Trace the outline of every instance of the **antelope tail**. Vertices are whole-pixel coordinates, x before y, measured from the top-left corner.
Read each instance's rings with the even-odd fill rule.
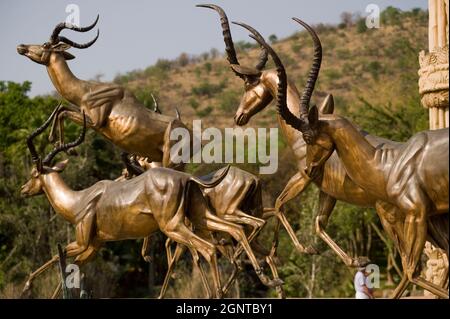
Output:
[[[190,177],[191,180],[199,185],[204,188],[212,188],[218,185],[226,176],[230,168],[230,165],[227,165],[227,166],[219,176],[207,182],[197,177],[193,176]]]

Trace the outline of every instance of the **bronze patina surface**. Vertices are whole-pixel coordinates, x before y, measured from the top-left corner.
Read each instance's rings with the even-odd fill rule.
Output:
[[[312,28],[298,18],[293,19],[306,27],[313,36],[315,51],[313,64],[307,84],[300,103],[300,116],[296,116],[290,112],[286,105],[287,85],[286,74],[280,59],[269,45],[260,37],[252,36],[267,49],[275,61],[280,80],[278,85],[277,108],[288,124],[302,132],[308,145],[307,149],[305,173],[309,176],[314,176],[321,168],[335,151],[341,160],[349,177],[369,195],[377,199],[377,209],[386,205],[390,208],[380,215],[385,229],[396,244],[402,258],[403,278],[393,295],[398,298],[405,290],[409,281],[443,298],[448,298],[448,290],[424,280],[417,271],[421,255],[427,238],[448,252],[448,229],[431,226],[442,221],[437,216],[448,218],[448,189],[449,169],[448,164],[449,156],[448,149],[449,129],[419,132],[405,143],[391,149],[376,148],[367,141],[362,133],[346,118],[335,115],[324,115],[319,118],[317,106],[309,107],[309,103],[320,68],[322,53],[320,41]]]

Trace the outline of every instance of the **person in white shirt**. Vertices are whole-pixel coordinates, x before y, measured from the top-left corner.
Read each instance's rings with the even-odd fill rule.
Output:
[[[358,268],[358,272],[355,274],[354,281],[354,285],[356,293],[355,296],[356,299],[374,299],[374,297],[372,291],[367,284],[368,282],[367,277],[369,274],[366,270],[366,266]]]

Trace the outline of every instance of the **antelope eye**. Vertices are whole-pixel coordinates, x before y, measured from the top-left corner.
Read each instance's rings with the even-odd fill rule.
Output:
[[[43,44],[43,48],[47,49],[50,48],[51,44],[48,42],[47,42]]]
[[[248,90],[258,85],[259,84],[259,80],[255,80],[251,81],[252,80],[247,80],[245,83],[245,89]]]

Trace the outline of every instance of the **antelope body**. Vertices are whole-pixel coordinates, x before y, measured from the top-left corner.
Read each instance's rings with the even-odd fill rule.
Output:
[[[73,30],[79,32],[87,32],[95,26],[98,20],[98,16],[93,24],[87,27],[77,27],[67,23],[61,23],[56,26],[48,42],[41,45],[26,45],[22,44],[17,47],[18,54],[26,56],[35,62],[46,66],[50,78],[60,95],[75,106],[60,107],[49,137],[54,141],[55,127],[59,122],[60,143],[63,144],[63,121],[65,117],[81,125],[83,122],[82,111],[87,115],[87,126],[98,132],[123,150],[127,152],[149,158],[152,162],[162,162],[164,167],[183,168],[183,163],[173,163],[170,157],[170,149],[176,145],[183,148],[183,143],[176,144],[177,141],[170,141],[170,132],[177,127],[187,128],[179,119],[148,110],[131,92],[116,84],[80,80],[70,70],[67,61],[76,58],[66,50],[72,47],[83,49],[89,47],[97,40],[98,36],[86,44],[78,44],[58,34],[65,29]]]
[[[123,181],[101,181],[83,191],[73,191],[64,182],[59,174],[65,168],[67,161],[61,162],[52,167],[50,165],[53,159],[59,152],[66,151],[80,144],[84,138],[86,127],[86,118],[83,112],[83,131],[76,141],[58,146],[42,160],[37,153],[32,140],[44,131],[58,111],[57,107],[47,121],[26,139],[35,166],[32,170],[30,179],[22,188],[22,196],[32,196],[44,192],[57,213],[76,226],[76,240],[66,247],[67,257],[76,257],[75,262],[82,263],[90,259],[104,242],[129,239],[146,238],[158,230],[162,231],[168,238],[188,248],[193,256],[195,265],[198,265],[198,251],[210,265],[217,298],[223,295],[217,263],[216,245],[211,243],[213,232],[223,232],[234,238],[246,252],[261,281],[268,286],[278,286],[282,283],[278,280],[269,280],[263,273],[255,257],[242,227],[216,216],[207,203],[200,188],[215,187],[228,173],[229,167],[221,171],[220,175],[206,181],[185,173],[162,167],[152,168],[136,178]],[[60,259],[57,254],[52,259],[30,275],[24,290],[29,289],[34,278]],[[207,280],[202,271],[202,279],[209,296],[209,290]],[[187,219],[194,225],[195,233],[185,225]]]
[[[323,116],[319,119],[318,111],[315,106],[309,109],[309,102],[320,67],[321,59],[321,44],[315,32],[300,19],[293,19],[305,26],[313,36],[315,51],[315,57],[311,74],[300,107],[301,116],[297,117],[289,111],[286,105],[287,84],[285,70],[278,56],[262,37],[254,35],[254,38],[269,51],[275,62],[280,80],[278,85],[277,108],[288,124],[302,132],[307,143],[306,172],[309,176],[315,176],[320,171],[335,150],[342,162],[348,175],[354,183],[363,189],[368,195],[377,199],[376,206],[384,227],[396,244],[402,258],[403,277],[393,296],[399,298],[406,288],[408,281],[418,285],[441,297],[448,298],[448,290],[420,278],[417,270],[426,239],[430,238],[448,253],[448,186],[449,176],[448,157],[449,129],[444,129],[417,133],[405,143],[393,149],[377,148],[370,144],[359,130],[347,119],[334,115]]]
[[[251,246],[256,253],[264,257],[271,270],[275,282],[281,284],[275,263],[269,251],[262,246],[257,240],[257,236],[259,232],[265,224],[265,220],[271,216],[272,209],[263,209],[261,187],[260,180],[252,174],[233,166],[230,166],[226,175],[216,186],[209,188],[204,188],[203,193],[209,205],[214,211],[217,216],[227,221],[242,225],[247,227],[248,240]],[[159,297],[160,299],[164,297],[171,274],[177,262],[185,250],[185,246],[177,245],[173,256],[170,248],[171,240],[169,237],[166,243],[166,248],[168,259],[168,269]],[[233,245],[223,245],[221,251],[235,266],[229,279],[223,290],[224,295],[226,295],[240,268],[237,262],[237,260],[242,250],[242,246],[236,249]],[[201,179],[216,179],[224,174],[224,168],[213,172]],[[139,174],[143,173],[145,168],[150,171],[153,168],[140,165],[141,161],[138,162],[141,167],[134,166],[133,170]],[[144,257],[150,246],[150,240],[145,240],[142,249]],[[278,293],[282,298],[284,294],[281,286],[276,286]],[[224,238],[223,235],[215,240],[228,242],[230,238]]]
[[[305,173],[307,146],[301,131],[289,125],[283,117],[278,113],[278,122],[281,130],[294,154],[298,172],[292,176],[276,201],[275,206],[277,216],[287,231],[298,252],[316,253],[314,247],[306,247],[299,242],[289,222],[281,210],[282,206],[297,196],[313,181],[320,189],[319,210],[316,220],[316,231],[319,235],[341,259],[347,266],[356,266],[360,265],[360,260],[351,257],[336,244],[324,230],[337,200],[365,207],[375,207],[377,198],[369,194],[363,189],[352,181],[346,172],[345,167],[335,152],[330,157],[316,172],[315,176],[311,177]],[[223,9],[215,5],[200,5],[204,7],[210,8],[218,12],[220,16],[228,60],[235,74],[244,80],[245,86],[245,91],[235,115],[234,119],[237,125],[246,125],[252,117],[264,109],[275,98],[280,94],[279,89],[280,76],[278,70],[263,70],[267,59],[267,52],[264,47],[257,67],[251,68],[239,65],[232,39],[227,17]],[[300,117],[300,103],[303,99],[294,84],[286,79],[286,108],[295,116]],[[402,144],[362,132],[369,143],[378,148],[394,148]],[[334,110],[334,103],[332,95],[328,95],[324,100],[320,109],[321,114],[331,114]],[[254,36],[262,39],[261,35],[253,28],[243,23],[233,22],[252,32]],[[385,205],[385,209],[393,209],[389,205]]]

